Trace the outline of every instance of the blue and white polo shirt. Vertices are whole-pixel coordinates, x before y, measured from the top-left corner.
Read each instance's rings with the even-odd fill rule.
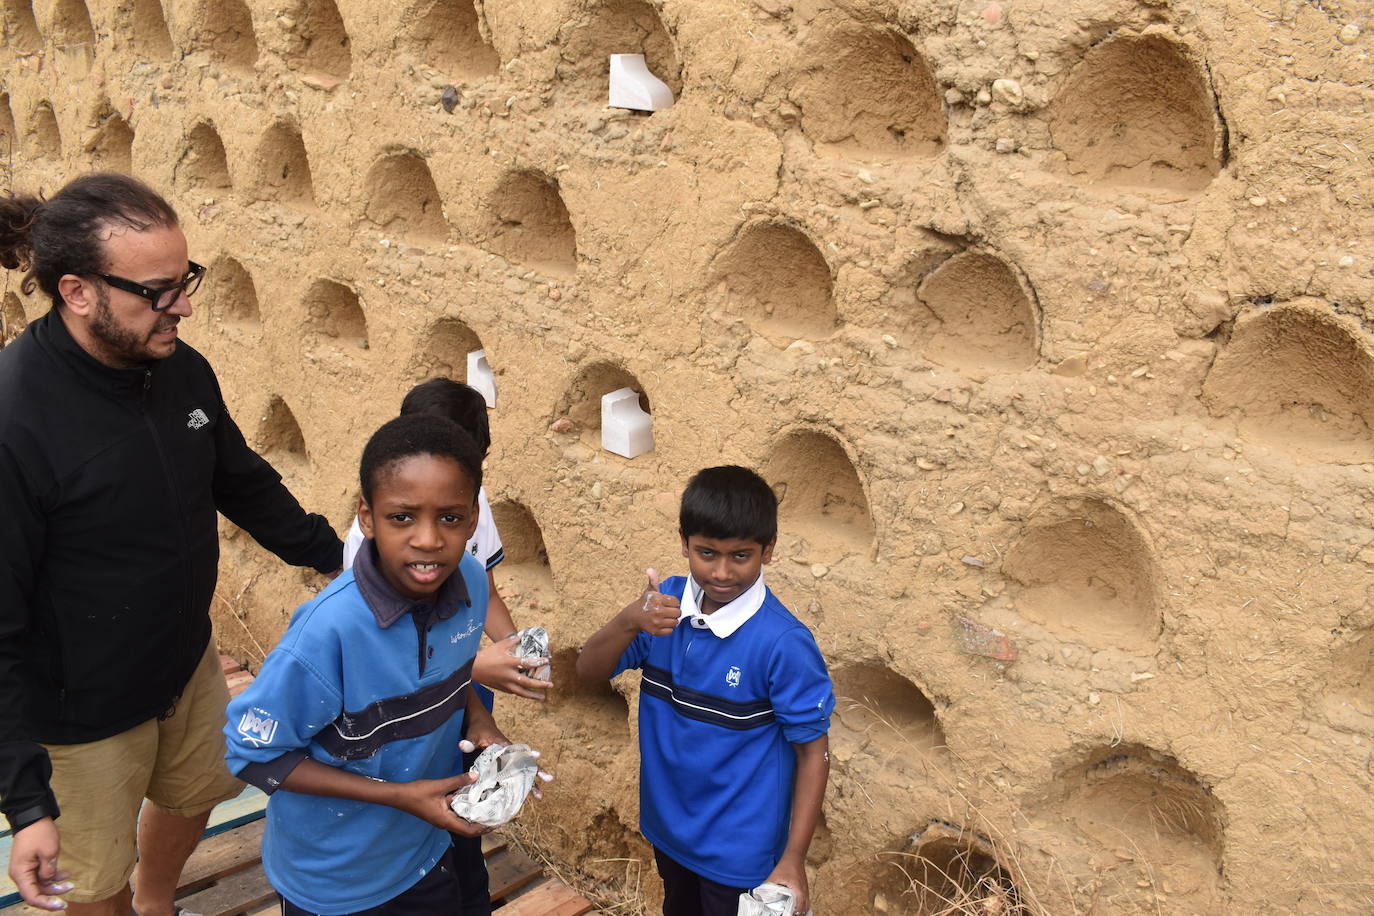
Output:
[[[641,632],[622,655],[615,673],[632,668],[642,669],[639,721],[641,760],[641,830],[653,845],[690,870],[727,886],[750,888],[762,882],[774,868],[788,841],[796,757],[792,744],[808,743],[827,734],[835,700],[827,668],[812,635],[763,584],[762,576],[748,591],[708,616],[697,612],[699,587],[682,576],[664,581],[659,590],[682,600],[682,620],[671,634],[655,637]]]

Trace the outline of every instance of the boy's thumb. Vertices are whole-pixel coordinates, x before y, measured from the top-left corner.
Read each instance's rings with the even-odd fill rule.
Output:
[[[655,592],[659,591],[660,579],[656,570],[652,568],[646,569],[649,590]]]

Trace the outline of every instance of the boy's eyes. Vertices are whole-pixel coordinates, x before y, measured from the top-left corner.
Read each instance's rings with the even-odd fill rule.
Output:
[[[396,512],[386,516],[387,520],[397,523],[406,523],[414,520],[413,514],[405,512]],[[462,516],[452,513],[445,513],[439,516],[439,522],[446,524],[459,524],[465,520]]]

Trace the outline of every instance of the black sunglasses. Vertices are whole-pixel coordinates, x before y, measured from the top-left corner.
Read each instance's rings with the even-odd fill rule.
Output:
[[[154,289],[126,279],[102,273],[93,274],[109,285],[126,292],[148,299],[152,310],[156,312],[164,311],[175,303],[183,290],[188,297],[196,292],[206,271],[205,267],[189,260],[187,277],[178,283],[168,287]]]

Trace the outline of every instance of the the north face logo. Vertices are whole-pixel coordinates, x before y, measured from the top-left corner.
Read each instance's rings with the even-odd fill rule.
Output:
[[[271,742],[279,723],[262,709],[253,708],[243,714],[237,728],[238,734],[247,742],[255,746],[262,746]]]
[[[208,417],[202,409],[196,408],[189,413],[187,426],[191,429],[199,429],[210,422]]]

